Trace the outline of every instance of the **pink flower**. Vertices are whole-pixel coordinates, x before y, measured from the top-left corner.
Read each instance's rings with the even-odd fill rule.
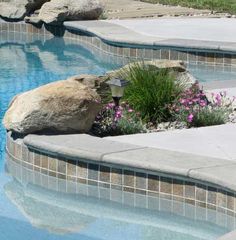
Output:
[[[193,120],[194,116],[194,115],[192,113],[188,115],[187,120],[190,124]]]
[[[122,112],[121,111],[117,111],[115,114],[115,118],[119,119],[120,118],[122,117]]]
[[[128,112],[131,113],[133,112],[133,109],[128,109]]]
[[[108,109],[110,109],[114,108],[115,104],[113,103],[109,103],[107,106]]]
[[[216,102],[217,105],[221,105],[221,101],[222,99],[220,94],[217,94],[215,98]]]
[[[202,99],[199,103],[199,104],[201,107],[205,107],[206,106],[206,102],[203,100]]]

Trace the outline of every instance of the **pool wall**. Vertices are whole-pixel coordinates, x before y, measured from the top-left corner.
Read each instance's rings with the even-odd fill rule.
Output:
[[[120,164],[111,164],[103,163],[94,159],[89,160],[78,157],[72,158],[68,156],[38,149],[33,148],[25,145],[23,139],[17,138],[15,141],[10,132],[8,133],[6,150],[10,158],[16,163],[27,169],[40,173],[46,176],[94,186],[99,186],[104,188],[121,190],[125,192],[135,193],[147,196],[162,196],[168,199],[186,203],[204,208],[213,210],[234,217],[236,216],[236,196],[234,192],[217,185],[209,183],[197,181],[193,179],[181,176],[142,169],[132,168],[128,166]]]
[[[46,26],[37,27],[33,25],[20,22],[15,23],[0,21],[0,31],[10,33],[19,32],[29,34],[49,36],[53,37],[54,36],[62,37],[76,40],[81,43],[85,44],[98,50],[102,53],[105,53],[117,57],[117,61],[124,62],[130,61],[138,59],[147,60],[159,59],[166,60],[180,60],[193,63],[203,63],[225,66],[236,66],[236,52],[229,48],[229,50],[222,50],[217,47],[209,47],[209,49],[197,45],[190,48],[184,45],[180,46],[156,45],[136,43],[126,43],[118,41],[108,40],[97,34],[81,28],[77,28],[71,24],[65,23],[65,27],[50,26]]]

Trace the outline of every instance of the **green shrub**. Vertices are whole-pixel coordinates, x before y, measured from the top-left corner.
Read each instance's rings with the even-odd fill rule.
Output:
[[[161,70],[151,66],[143,64],[138,63],[130,65],[128,72],[124,73],[125,77],[130,81],[130,83],[125,90],[124,99],[137,111],[141,113],[141,118],[147,122],[157,122],[168,121],[172,116],[168,106],[178,99],[179,95],[180,95],[184,88],[183,83],[176,81],[174,76],[167,70]]]
[[[195,127],[209,126],[220,125],[225,124],[229,118],[229,110],[226,108],[220,107],[222,108],[213,108],[209,106],[203,108],[199,111],[196,114],[192,121],[191,125]]]

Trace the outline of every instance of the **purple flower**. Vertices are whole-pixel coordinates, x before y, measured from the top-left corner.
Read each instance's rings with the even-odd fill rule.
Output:
[[[215,98],[216,102],[216,103],[218,106],[222,104],[221,103],[222,98],[220,94],[217,94]]]
[[[190,124],[193,120],[194,116],[194,115],[192,113],[188,115],[187,120]]]
[[[113,103],[108,103],[107,108],[110,109],[114,108],[115,104]]]
[[[118,110],[115,114],[115,118],[118,119],[122,117],[122,112]]]
[[[201,107],[205,107],[207,105],[205,101],[203,100],[202,99],[199,103],[199,104]]]

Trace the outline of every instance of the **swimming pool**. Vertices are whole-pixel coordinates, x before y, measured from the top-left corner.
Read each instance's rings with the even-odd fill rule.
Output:
[[[60,180],[27,170],[8,159],[6,168],[10,174],[5,173],[5,131],[1,124],[0,129],[0,214],[0,240],[41,239],[51,240],[70,239],[91,240],[102,239],[106,240],[127,239],[143,240],[154,239],[170,239],[193,240],[214,239],[233,229],[235,219],[212,210],[207,211],[200,207],[194,206],[157,196],[144,196],[132,193],[125,193],[118,189],[110,191],[102,187],[79,184],[64,180]],[[65,78],[72,75],[84,73],[101,75],[120,66],[112,61],[105,61],[82,46],[78,46],[75,41],[67,40],[60,38],[45,39],[38,36],[32,36],[22,43],[22,35],[18,36],[19,41],[13,41],[9,35],[1,35],[0,48],[0,119],[1,121],[11,98],[17,94],[53,81]],[[63,189],[67,189],[71,189],[70,194],[65,194]],[[232,228],[223,224],[232,222]],[[182,217],[178,216],[178,211],[184,213]],[[195,74],[199,76],[199,69]]]
[[[207,210],[199,206],[193,206],[187,203],[179,202],[169,199],[164,196],[146,196],[136,193],[125,192],[115,188],[109,189],[102,186],[97,186],[87,185],[67,180],[57,179],[28,169],[7,158],[7,169],[14,179],[10,179],[3,184],[1,194],[2,198],[8,199],[10,203],[6,204],[0,218],[1,224],[4,228],[0,232],[0,239],[42,239],[49,240],[54,239],[58,240],[62,239],[99,240],[97,239],[112,240],[124,239],[147,240],[157,239],[160,240],[212,240],[225,233],[231,229],[226,226],[226,222],[234,222],[234,218],[210,209]],[[17,208],[17,211],[12,210]]]

